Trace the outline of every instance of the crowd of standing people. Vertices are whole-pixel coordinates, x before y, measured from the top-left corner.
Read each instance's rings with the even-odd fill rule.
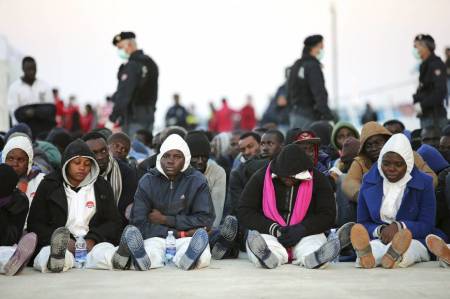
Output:
[[[368,118],[360,131],[355,124],[337,120],[330,108],[320,61],[323,56],[324,39],[316,34],[305,39],[302,55],[286,73],[286,84],[280,87],[263,120],[257,121],[250,96],[241,111],[233,111],[225,98],[217,111],[213,106],[208,130],[199,130],[194,116],[180,104],[180,95],[174,94],[174,105],[166,114],[166,128],[156,133],[153,126],[157,99],[158,65],[138,47],[133,32],[122,32],[114,37],[113,44],[125,62],[119,69],[117,90],[109,100],[106,112],[97,118],[90,105],[81,114],[73,97],[66,107],[55,89],[51,95],[46,84],[36,78],[36,62],[29,56],[23,60],[24,76],[10,88],[12,128],[0,139],[0,273],[15,275],[28,265],[41,272],[65,272],[76,266],[77,239],[84,238],[88,255],[84,267],[92,269],[145,271],[166,265],[166,236],[174,234],[176,251],[172,261],[180,269],[187,270],[208,267],[213,260],[238,258],[242,251],[256,267],[272,269],[288,263],[311,269],[322,269],[336,259],[355,262],[357,267],[369,269],[379,266],[389,269],[411,265],[437,259],[444,268],[450,265],[450,133],[446,110],[447,80],[450,70],[434,52],[435,44],[432,36],[421,34],[414,39],[414,50],[421,62],[419,87],[412,97],[422,128],[410,131],[400,120],[390,120],[382,124]]]

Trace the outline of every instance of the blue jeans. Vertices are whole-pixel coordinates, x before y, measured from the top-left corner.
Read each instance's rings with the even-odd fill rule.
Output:
[[[443,117],[421,117],[420,120],[420,124],[422,129],[425,128],[431,128],[429,127],[439,128],[439,130],[442,130],[448,123],[448,122],[447,118]]]
[[[136,132],[141,129],[145,129],[152,133],[153,130],[155,107],[139,106],[133,108],[133,112],[128,115],[122,129],[132,140]]]

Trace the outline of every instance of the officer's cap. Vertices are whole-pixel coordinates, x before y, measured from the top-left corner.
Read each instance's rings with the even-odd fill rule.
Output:
[[[307,47],[311,48],[315,46],[324,40],[322,35],[311,35],[313,36],[308,36],[304,41],[304,46]]]
[[[136,38],[136,36],[133,32],[122,32],[116,35],[115,35],[112,42],[115,47],[120,41],[128,39],[132,39]]]
[[[435,49],[435,42],[432,36],[427,34],[420,34],[416,36],[414,41],[423,42],[423,43],[432,53]]]

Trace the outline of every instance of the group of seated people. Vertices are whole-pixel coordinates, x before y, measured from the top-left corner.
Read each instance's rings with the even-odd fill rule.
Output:
[[[258,128],[250,132],[235,132],[215,134],[199,130],[189,132],[179,127],[168,127],[153,137],[149,132],[139,131],[132,139],[124,133],[113,133],[106,129],[97,129],[75,140],[60,128],[53,129],[44,140],[35,140],[26,124],[15,125],[5,136],[1,151],[0,180],[0,274],[15,275],[28,265],[41,272],[63,272],[75,267],[75,247],[77,237],[84,237],[88,253],[85,268],[91,269],[143,271],[166,266],[166,238],[171,230],[176,239],[176,253],[172,261],[179,269],[188,270],[208,267],[213,260],[238,258],[241,252],[246,252],[248,259],[258,267],[273,269],[289,262],[309,269],[322,269],[335,260],[355,261],[357,267],[368,269],[381,266],[387,269],[410,266],[417,263],[438,259],[442,267],[450,266],[450,248],[447,244],[450,236],[450,125],[441,131],[431,128],[409,132],[398,119],[381,124],[374,122],[365,123],[360,131],[350,123],[339,122],[333,126],[325,121],[316,122],[307,128],[293,128],[284,134],[276,129]]]

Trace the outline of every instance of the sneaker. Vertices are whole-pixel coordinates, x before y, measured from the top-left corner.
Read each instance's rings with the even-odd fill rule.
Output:
[[[184,270],[190,270],[195,268],[197,262],[200,257],[208,245],[209,240],[206,230],[202,229],[197,229],[191,239],[188,247],[185,253],[180,260],[179,267]]]
[[[218,260],[222,259],[230,247],[232,247],[232,242],[234,242],[236,238],[238,231],[238,221],[236,217],[229,215],[225,217],[225,218],[219,234],[220,234],[219,238],[211,250],[212,258]]]
[[[52,272],[57,273],[62,272],[64,267],[65,261],[65,256],[70,238],[70,231],[65,227],[60,227],[55,230],[52,234],[50,244],[50,256],[48,261],[47,268]]]
[[[273,269],[277,267],[279,262],[277,258],[268,247],[266,242],[259,232],[255,231],[248,231],[247,244],[249,249],[257,258],[263,267],[270,269]]]
[[[351,231],[353,227],[356,224],[353,222],[348,222],[340,227],[337,231],[337,235],[340,242],[340,248],[341,250],[345,248],[350,245],[351,245]]]
[[[144,241],[142,235],[139,230],[139,229],[132,225],[128,225],[125,229],[122,236],[121,243],[124,238],[124,242],[133,261],[136,270],[145,271],[150,270],[151,266],[151,262],[145,250],[144,245]],[[122,258],[123,256],[122,254],[126,255],[122,249],[120,254]],[[120,262],[120,265],[123,265],[123,262]]]
[[[35,233],[28,233],[22,237],[18,242],[16,250],[4,267],[5,275],[10,276],[16,275],[16,274],[20,273],[23,268],[27,265],[35,250],[37,243],[37,237]]]
[[[356,252],[358,259],[359,257],[359,262],[362,268],[368,269],[373,268],[376,266],[375,260],[370,243],[370,238],[368,233],[366,229],[363,225],[359,224],[355,224],[351,229],[350,237],[352,245]]]
[[[129,268],[131,254],[128,248],[126,238],[125,239],[126,232],[131,226],[129,225],[127,226],[126,226],[123,232],[121,237],[119,246],[117,250],[114,254],[112,260],[113,269],[124,270]]]
[[[439,237],[435,235],[428,235],[426,238],[426,242],[428,249],[439,259],[441,267],[446,267],[450,266],[450,249],[444,241]]]
[[[304,262],[304,267],[310,269],[323,268],[324,266],[338,257],[341,249],[339,238],[329,240],[316,251],[306,256]]]

